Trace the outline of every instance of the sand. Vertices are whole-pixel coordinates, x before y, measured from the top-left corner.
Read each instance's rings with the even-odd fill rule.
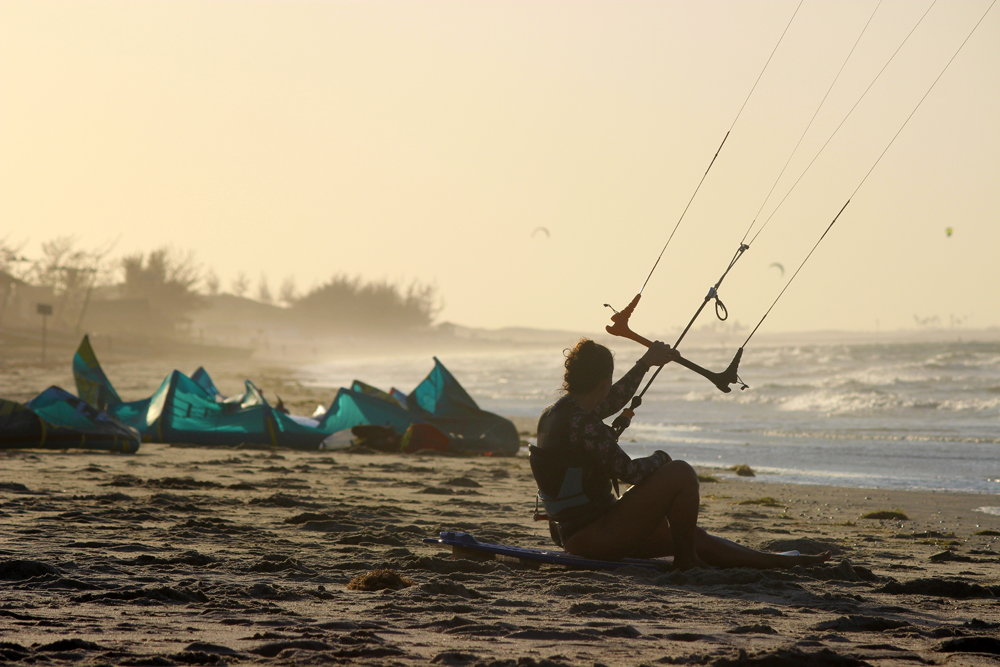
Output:
[[[975,510],[1000,504],[998,496],[767,484],[719,470],[699,470],[720,480],[702,483],[702,526],[729,539],[770,550],[835,551],[829,565],[780,571],[729,570],[670,573],[629,569],[608,573],[492,561],[455,560],[447,550],[421,541],[446,530],[471,532],[480,540],[551,549],[546,525],[532,521],[535,489],[526,458],[469,458],[191,447],[145,444],[135,456],[76,451],[0,451],[0,663],[99,665],[275,664],[476,665],[829,665],[1000,664],[1000,517]],[[5,398],[29,398],[51,382],[73,387],[64,366],[5,373]],[[302,409],[330,400],[321,390],[300,387],[277,371],[249,375]],[[148,394],[162,376],[158,367],[122,365],[109,370],[128,398]],[[901,510],[909,520],[862,519],[864,513]],[[376,590],[348,586],[364,575]]]
[[[731,539],[770,549],[835,550],[830,565],[784,571],[594,572],[508,562],[453,560],[447,551],[421,541],[445,530],[469,531],[481,540],[550,548],[544,524],[532,522],[534,486],[524,458],[460,458],[195,448],[146,444],[137,455],[33,451],[0,452],[0,660],[49,663],[154,665],[231,663],[498,664],[636,665],[641,664],[999,664],[1000,537],[974,533],[1000,530],[1000,517],[973,510],[999,501],[993,496],[765,484],[706,469],[722,481],[703,484],[703,526]],[[392,570],[405,587],[368,591],[347,588],[351,579],[379,569]],[[910,521],[860,519],[868,511],[898,508]]]

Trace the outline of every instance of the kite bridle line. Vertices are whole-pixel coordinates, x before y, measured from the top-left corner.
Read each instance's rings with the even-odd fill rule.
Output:
[[[897,55],[936,4],[938,0],[933,1],[914,25],[903,40],[869,84],[851,108],[819,149],[766,219],[748,243],[753,243],[774,216],[829,144],[844,125]],[[759,216],[774,189],[774,185],[751,224],[748,228],[743,238],[744,243],[756,223]],[[775,186],[781,177],[780,173],[777,181],[775,181]],[[803,140],[800,138],[799,143]],[[783,169],[782,174],[786,171]]]
[[[747,243],[746,240],[788,167],[840,77],[846,66],[882,4],[882,0],[879,1],[852,47],[845,58],[841,66],[791,152],[789,156],[767,194],[744,235],[740,243]],[[785,200],[802,178],[825,147],[846,121],[877,80],[881,74],[920,24],[938,0],[934,0],[863,93],[804,170],[750,241],[752,243],[775,214]]]
[[[682,212],[638,293],[629,305],[621,312],[615,311],[611,319],[615,325],[606,327],[609,333],[629,338],[647,346],[652,344],[646,339],[631,331],[628,326],[628,320],[665,251],[669,245],[742,113],[805,0],[800,0],[734,119]],[[738,380],[727,381],[730,375],[735,376],[734,364],[738,364],[739,352],[726,373],[720,374],[713,373],[679,356],[674,361],[710,379],[721,391],[730,392],[729,386]],[[717,315],[724,320],[729,315],[717,294],[718,287],[735,262],[749,246],[741,243],[741,247],[723,275],[711,290],[688,327],[693,324],[698,315],[710,299],[715,298]],[[615,420],[614,427],[620,435],[627,427],[635,410],[641,403],[642,397],[662,368],[657,369],[649,382],[638,396],[633,398],[632,406],[628,408]],[[687,328],[675,344],[675,348],[686,333]],[[614,309],[608,304],[604,305],[608,307]]]
[[[708,293],[696,312],[673,346],[676,348],[700,315],[708,301],[714,299],[716,314],[720,321],[726,321],[728,318],[728,311],[718,295],[719,287],[726,276],[745,251],[749,249],[751,243],[754,241],[774,215],[779,207],[787,198],[791,191],[801,180],[805,173],[812,165],[818,156],[843,125],[851,114],[874,84],[885,69],[920,24],[937,1],[935,0],[924,13],[902,42],[863,93],[845,117],[813,158],[804,171],[793,184],[789,191],[759,229],[748,244],[747,239],[757,220],[767,203],[788,167],[791,161],[819,113],[836,83],[864,35],[883,1],[879,1],[847,55],[837,73],[820,102],[787,159],[782,169],[778,175],[744,235],[737,250],[726,269],[715,284],[710,288]],[[659,257],[653,268],[654,271],[659,262]],[[616,327],[611,328],[622,329],[616,323]],[[748,388],[744,383],[742,389]],[[610,328],[608,332],[615,333]],[[627,320],[624,326],[627,329]],[[746,100],[743,106],[746,107]],[[649,276],[645,281],[648,282]],[[611,320],[615,321],[614,316]],[[644,282],[643,289],[646,286]],[[642,290],[639,291],[641,296]],[[652,377],[655,379],[656,374]],[[726,142],[724,138],[723,144]],[[703,175],[702,181],[705,179]],[[668,237],[668,245],[670,240]],[[650,276],[653,274],[651,270]],[[709,168],[712,168],[710,163]],[[689,201],[688,206],[691,206]],[[712,162],[714,163],[714,156]],[[727,132],[726,138],[729,133]],[[607,303],[606,306],[610,307]],[[735,120],[733,125],[735,126]],[[718,150],[716,156],[718,155]]]
[[[804,1],[800,1],[784,29],[767,60],[735,117],[733,122],[728,130],[682,212],[642,286],[635,301],[639,298],[675,234],[722,149],[732,130],[735,126],[778,48]]]
[[[782,296],[810,258],[849,204],[851,200],[857,193],[881,160],[923,103],[982,22],[995,4],[997,0],[992,0],[980,18],[935,79],[896,132],[870,168],[866,173],[848,199],[825,229],[809,252],[754,328],[743,344],[738,350],[732,361],[725,371],[718,373],[711,372],[678,355],[673,361],[702,375],[711,381],[723,392],[727,393],[732,390],[729,385],[739,382],[742,390],[749,387],[738,377],[738,365],[745,347]],[[745,241],[756,221],[756,216],[743,238],[738,249],[720,278],[710,290],[698,308],[696,312],[675,343],[674,348],[678,346],[709,301],[713,299],[716,301],[716,314],[721,321],[725,321],[728,317],[728,312],[718,296],[718,289],[724,279],[749,247]],[[612,309],[614,313],[611,318],[614,324],[606,327],[608,333],[632,339],[648,347],[652,344],[649,340],[631,331],[628,325],[628,321],[638,302],[641,297],[642,289],[628,306],[620,312],[615,310],[608,304],[603,304]],[[627,429],[634,414],[634,410],[641,405],[642,398],[664,366],[659,366],[640,393],[634,397],[630,406],[622,411],[613,423],[612,427],[618,436]],[[809,169],[829,143],[846,121],[847,117],[845,117],[820,149],[777,206],[751,240],[751,244],[761,232],[790,193],[801,180],[805,173]],[[866,89],[862,95],[847,114],[849,117],[889,64],[936,3],[938,0],[934,0],[889,59]],[[653,268],[654,271],[662,256],[662,250]],[[765,203],[774,189],[773,185],[765,199]],[[865,31],[874,15],[874,11],[865,26]],[[801,137],[793,150],[793,154],[801,143]],[[790,156],[781,173],[785,171],[791,159]],[[806,129],[808,130],[816,116],[815,113]],[[676,229],[676,225],[667,242],[668,245]],[[824,102],[832,88],[832,84],[823,99]],[[860,36],[851,50],[852,54],[860,38]],[[695,192],[699,188],[705,177],[704,175]],[[837,77],[844,70],[842,65]],[[712,162],[713,164],[718,155],[718,150]],[[876,11],[881,4],[881,0],[876,7]],[[643,285],[643,290],[648,280],[648,275],[646,281]],[[779,173],[778,181],[782,177]],[[686,214],[687,207],[683,210]]]
[[[789,286],[835,223],[892,145],[912,118],[961,51],[990,11],[996,3],[996,0],[992,0],[980,18],[952,56],[944,66],[925,93],[917,103],[884,149],[864,176],[843,206],[824,231],[793,275],[747,338],[743,345],[747,344]]]

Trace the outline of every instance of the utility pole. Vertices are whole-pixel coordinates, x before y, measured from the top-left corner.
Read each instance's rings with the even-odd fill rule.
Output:
[[[43,364],[45,362],[46,350],[47,321],[47,317],[51,315],[53,311],[53,308],[51,304],[46,304],[38,303],[36,309],[38,314],[41,314],[43,319],[42,330],[42,341],[41,360]]]
[[[76,326],[75,333],[79,334],[83,324],[90,298],[97,276],[97,267],[86,269],[81,269],[81,271],[87,271],[91,273],[91,279],[88,285],[84,301]]]

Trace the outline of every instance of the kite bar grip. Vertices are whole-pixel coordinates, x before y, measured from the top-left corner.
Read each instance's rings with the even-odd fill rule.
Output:
[[[606,330],[609,334],[630,339],[646,347],[650,347],[653,342],[632,331],[629,326],[629,319],[642,295],[638,293],[625,309],[619,312],[615,312],[611,317],[613,324],[606,326]]]
[[[738,367],[743,351],[742,346],[737,352],[727,369],[721,373],[716,373],[708,370],[678,354],[674,362],[699,374],[706,378],[725,394],[731,392],[730,385],[738,382]],[[629,326],[629,318],[642,295],[637,295],[630,304],[620,312],[615,312],[611,317],[613,325],[606,326],[606,330],[609,334],[630,339],[646,347],[650,347],[653,343],[646,338],[632,331]]]

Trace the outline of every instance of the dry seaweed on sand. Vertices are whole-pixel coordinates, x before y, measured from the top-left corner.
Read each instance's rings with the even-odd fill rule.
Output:
[[[774,498],[770,496],[759,497],[761,498],[743,500],[737,503],[739,505],[757,505],[767,507],[787,507],[785,505]]]
[[[901,509],[897,508],[892,510],[881,510],[870,512],[863,514],[860,518],[864,519],[883,520],[897,520],[910,521],[909,517]]]
[[[352,578],[346,586],[349,590],[368,591],[375,591],[387,589],[398,590],[414,585],[415,582],[407,578],[403,577],[394,571],[389,569],[377,569]]]

